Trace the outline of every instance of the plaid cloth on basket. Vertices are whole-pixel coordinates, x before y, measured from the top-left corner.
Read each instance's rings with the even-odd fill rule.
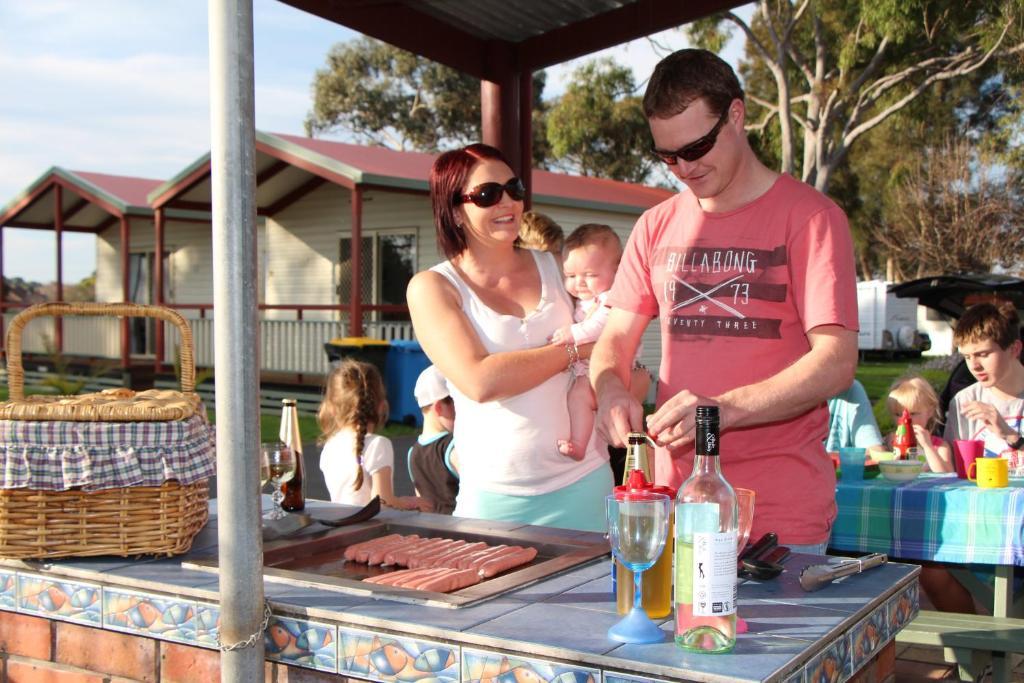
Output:
[[[887,553],[895,558],[965,564],[1024,565],[1024,480],[1014,479],[1007,488],[981,489],[973,482],[956,478],[953,474],[923,474],[913,481],[897,484],[881,479],[839,483],[836,490],[838,515],[833,527],[830,546],[840,550]]]
[[[60,491],[76,488],[95,490],[131,486],[159,486],[169,479],[189,484],[208,478],[215,473],[214,432],[205,415],[205,410],[186,420],[154,422],[93,422],[0,420],[0,489],[28,489]]]

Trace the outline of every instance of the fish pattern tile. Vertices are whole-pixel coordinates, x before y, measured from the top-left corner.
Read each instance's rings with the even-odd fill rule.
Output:
[[[462,648],[462,683],[601,683],[601,672],[595,669],[530,658],[526,658],[495,652]]]
[[[850,640],[847,634],[834,642],[823,651],[810,660],[805,669],[804,683],[840,683],[848,679],[853,674]]]
[[[66,580],[59,580],[43,576],[18,572],[18,610],[26,613],[95,626],[101,625],[102,619],[101,586],[91,583]]]
[[[371,632],[343,627],[338,627],[339,673],[386,683],[459,683],[459,651],[457,646],[405,637]]]
[[[888,624],[888,633],[891,635],[896,633],[901,629],[918,614],[920,608],[919,585],[915,581],[886,602]]]
[[[16,573],[12,572],[0,571],[0,609],[14,611],[17,609],[17,578]]]
[[[197,602],[196,607],[196,644],[218,649],[220,613],[219,605],[213,603]]]
[[[851,629],[849,636],[851,642],[852,660],[852,671],[857,671],[878,652],[889,639],[887,606],[883,605],[870,614],[867,619],[863,620]]]
[[[338,663],[337,642],[337,627],[331,624],[310,621],[280,616],[272,616],[264,634],[264,640],[266,659],[288,664],[325,671],[336,672]]]
[[[189,644],[195,643],[197,632],[195,618],[196,610],[194,601],[160,596],[142,592],[105,587],[103,593],[104,627]]]

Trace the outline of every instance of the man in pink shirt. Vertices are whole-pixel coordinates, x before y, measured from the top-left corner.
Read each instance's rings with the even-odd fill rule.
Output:
[[[627,432],[644,429],[641,405],[625,389],[634,352],[652,316],[660,318],[662,352],[656,412],[647,418],[646,430],[658,443],[654,472],[658,483],[677,486],[689,476],[693,463],[694,411],[698,404],[717,404],[721,411],[721,466],[729,483],[757,491],[753,538],[773,530],[782,542],[797,550],[824,552],[835,514],[833,466],[823,447],[828,422],[827,399],[851,385],[857,360],[857,313],[853,248],[846,217],[840,208],[812,187],[766,168],[750,149],[744,129],[744,94],[732,69],[714,54],[703,50],[681,50],[661,60],[643,98],[656,153],[688,189],[642,214],[629,238],[609,300],[613,312],[591,358],[591,378],[597,394],[599,431],[612,445],[622,444]]]

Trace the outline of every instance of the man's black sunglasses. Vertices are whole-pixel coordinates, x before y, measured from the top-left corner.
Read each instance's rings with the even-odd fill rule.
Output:
[[[660,150],[652,146],[652,150],[666,165],[677,165],[679,157],[688,162],[696,161],[705,155],[713,148],[720,130],[728,119],[729,109],[727,107],[715,125],[708,134],[691,143],[684,146],[674,151],[668,151]]]
[[[525,197],[526,190],[522,180],[517,177],[514,177],[504,184],[496,182],[483,183],[472,188],[469,192],[455,196],[455,204],[459,205],[465,202],[471,202],[482,208],[493,206],[499,202],[504,191],[510,198],[516,201],[522,201]]]

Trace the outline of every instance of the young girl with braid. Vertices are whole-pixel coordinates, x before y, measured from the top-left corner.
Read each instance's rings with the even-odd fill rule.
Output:
[[[332,502],[364,507],[376,495],[384,505],[400,509],[429,511],[433,508],[430,502],[418,497],[401,497],[394,494],[392,477],[394,466],[393,446],[387,438],[373,433],[377,427],[385,424],[388,412],[385,390],[379,371],[373,365],[349,359],[338,364],[328,375],[325,396],[317,415],[322,434],[320,440],[323,445],[320,457],[320,465]]]

